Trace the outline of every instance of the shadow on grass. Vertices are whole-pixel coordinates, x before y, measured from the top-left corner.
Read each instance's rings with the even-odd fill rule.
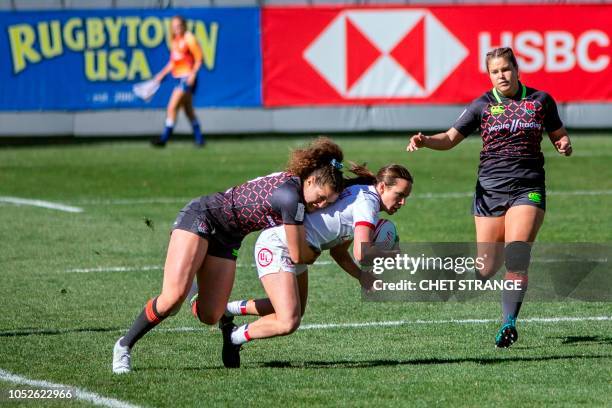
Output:
[[[593,355],[589,356],[575,355],[562,355],[560,356],[517,356],[502,358],[438,358],[422,359],[400,360],[381,360],[351,361],[347,360],[329,361],[306,361],[301,363],[284,361],[274,361],[262,363],[257,367],[276,368],[363,368],[376,367],[399,366],[439,365],[452,364],[475,363],[482,365],[489,365],[519,362],[540,362],[560,360],[587,359],[601,359],[612,358],[612,355]]]
[[[603,344],[612,345],[612,337],[596,336],[567,336],[563,337],[554,337],[560,339],[562,344],[576,345],[591,344]]]
[[[93,332],[116,332],[122,329],[118,327],[111,327],[105,328],[95,327],[93,328],[82,328],[60,329],[44,329],[30,328],[14,330],[0,330],[0,337],[20,337],[27,336],[50,335],[58,335],[74,333]]]

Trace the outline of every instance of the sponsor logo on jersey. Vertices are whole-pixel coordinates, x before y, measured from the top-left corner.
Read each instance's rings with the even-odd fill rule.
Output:
[[[505,107],[502,105],[493,105],[495,106],[491,106],[490,111],[493,116],[494,114],[494,116],[503,114],[505,111]]]
[[[272,263],[273,259],[273,254],[270,250],[266,248],[261,248],[263,249],[260,249],[257,255],[257,261],[258,265],[262,267],[266,267],[270,265]]]
[[[268,224],[272,227],[276,226],[276,224],[274,220],[271,216],[267,215],[269,216],[266,216],[267,220],[268,220]]]
[[[501,130],[508,130],[511,132],[515,132],[519,130],[532,129],[541,129],[542,125],[536,122],[526,122],[519,120],[515,119],[510,122],[492,126],[487,129],[489,133],[497,132]]]
[[[304,204],[300,203],[298,203],[295,217],[295,221],[301,222],[304,220],[304,216],[305,208]]]
[[[528,195],[528,199],[533,202],[538,204],[541,203],[542,199],[542,197],[541,193],[537,192],[530,192]]]

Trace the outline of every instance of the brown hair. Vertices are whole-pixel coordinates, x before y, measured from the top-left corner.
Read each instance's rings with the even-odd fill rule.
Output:
[[[358,176],[357,177],[343,180],[346,188],[353,185],[373,185],[377,183],[376,175],[372,171],[367,168],[365,163],[361,165],[357,164],[353,162],[349,162],[350,166],[349,170],[354,174]]]
[[[501,48],[496,48],[486,53],[486,59],[487,73],[489,70],[489,63],[491,59],[496,58],[503,58],[510,62],[518,71],[518,64],[512,48],[508,47],[499,47]]]
[[[409,171],[403,166],[396,164],[391,164],[380,168],[377,174],[372,173],[366,166],[365,164],[359,165],[351,162],[351,166],[350,171],[358,176],[355,178],[345,179],[345,185],[346,187],[354,185],[374,185],[380,182],[384,182],[385,185],[392,186],[396,184],[396,179],[404,179],[413,184],[413,178]]]
[[[340,147],[330,139],[324,136],[320,136],[304,148],[293,150],[287,165],[286,171],[298,177],[303,181],[310,176],[314,176],[316,184],[320,186],[326,185],[330,185],[335,192],[341,192],[344,187],[343,179],[341,169],[342,167],[343,153]]]
[[[171,20],[172,20],[176,19],[179,20],[185,32],[187,31],[187,23],[186,19],[183,16],[179,15],[174,15]],[[172,37],[174,37],[174,33],[172,33]]]
[[[376,175],[377,182],[383,182],[387,186],[392,186],[396,184],[398,179],[402,179],[406,180],[412,184],[414,183],[413,178],[408,169],[398,164],[390,164],[381,168],[380,168]]]

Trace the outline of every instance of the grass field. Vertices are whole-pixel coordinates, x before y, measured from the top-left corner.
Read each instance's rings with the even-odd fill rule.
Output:
[[[123,377],[111,374],[111,352],[115,339],[129,326],[148,298],[158,293],[169,228],[179,209],[192,197],[224,189],[245,180],[283,168],[289,149],[306,141],[299,138],[215,140],[201,151],[184,142],[171,143],[166,150],[155,150],[141,142],[0,149],[0,196],[45,200],[83,208],[81,214],[0,202],[0,369],[28,378],[65,384],[139,406],[213,406],[217,405],[278,406],[324,405],[345,406],[577,406],[612,406],[612,308],[610,303],[557,302],[524,304],[519,322],[520,341],[506,351],[492,347],[500,312],[498,303],[362,303],[358,285],[338,268],[328,264],[311,267],[309,303],[302,329],[288,337],[248,343],[242,351],[242,369],[226,371],[220,361],[221,332],[197,323],[185,308],[141,340],[133,351],[134,372]],[[367,163],[373,170],[392,161],[409,166],[416,180],[412,199],[394,218],[403,241],[472,241],[475,233],[469,211],[480,145],[478,138],[468,139],[451,152],[420,151],[410,154],[404,153],[405,137],[337,138],[348,159]],[[557,156],[548,142],[543,143],[547,161],[548,211],[539,242],[612,242],[612,136],[574,136],[574,156],[568,159]],[[233,298],[247,298],[264,295],[251,262],[255,236],[248,236],[241,251]],[[38,401],[30,406],[91,406],[87,401]],[[6,401],[6,389],[23,387],[8,382],[0,370],[0,404],[18,404]],[[402,324],[352,326],[343,323],[398,322]]]

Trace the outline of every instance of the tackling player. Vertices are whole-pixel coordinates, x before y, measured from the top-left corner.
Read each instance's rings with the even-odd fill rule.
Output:
[[[486,61],[488,72],[493,88],[472,102],[448,131],[427,137],[419,133],[410,139],[407,150],[412,152],[424,147],[436,150],[449,150],[480,127],[483,143],[472,210],[474,216],[479,256],[487,255],[486,267],[476,272],[479,279],[490,279],[505,261],[506,271],[505,279],[520,281],[522,289],[517,296],[514,291],[503,291],[502,296],[502,325],[496,336],[495,343],[497,347],[509,348],[518,338],[516,321],[527,286],[531,247],[543,222],[546,206],[544,159],[541,149],[542,134],[545,130],[557,151],[564,156],[571,156],[572,148],[570,138],[559,117],[556,104],[552,97],[546,93],[526,86],[519,81],[518,64],[511,48],[497,48],[486,54]],[[506,243],[504,248],[494,243]]]
[[[116,341],[113,352],[113,372],[118,374],[131,372],[131,350],[137,341],[166,318],[177,313],[189,291],[196,275],[200,301],[194,302],[194,309],[199,319],[206,324],[215,324],[223,314],[233,286],[238,252],[244,237],[251,232],[279,225],[285,231],[290,259],[296,263],[312,262],[317,256],[306,243],[303,222],[305,212],[324,207],[336,200],[343,187],[343,176],[338,165],[343,159],[342,149],[329,139],[322,137],[317,139],[306,148],[292,151],[286,171],[261,177],[221,192],[194,199],[181,210],[173,225],[164,270],[161,294],[149,300],[143,310],[126,333]]]
[[[222,361],[227,368],[240,367],[240,346],[251,340],[292,334],[299,326],[306,307],[308,288],[307,265],[294,263],[290,255],[286,233],[281,227],[264,230],[259,237],[255,246],[255,257],[259,278],[269,298],[253,300],[241,300],[230,302],[220,324],[223,335]],[[372,242],[372,234],[378,222],[378,214],[381,210],[391,215],[403,206],[412,189],[413,179],[407,168],[393,164],[381,168],[376,175],[363,166],[352,166],[351,171],[360,177],[344,182],[350,185],[340,195],[337,201],[327,208],[307,214],[304,222],[307,242],[318,252],[329,249],[332,257],[341,268],[368,287],[370,282],[353,259],[359,262],[363,260],[362,244]],[[234,315],[256,315],[262,317],[254,322],[237,327],[233,322]],[[349,252],[349,245],[353,242],[353,258]]]
[[[204,145],[205,141],[201,131],[200,125],[193,108],[193,95],[197,87],[197,74],[202,64],[202,52],[195,36],[188,31],[185,19],[180,16],[174,16],[171,21],[172,37],[169,62],[155,77],[156,81],[161,82],[168,73],[172,73],[174,88],[167,106],[167,113],[164,130],[161,136],[151,141],[154,146],[164,147],[172,135],[178,111],[182,106],[191,124],[196,146],[200,147]]]

